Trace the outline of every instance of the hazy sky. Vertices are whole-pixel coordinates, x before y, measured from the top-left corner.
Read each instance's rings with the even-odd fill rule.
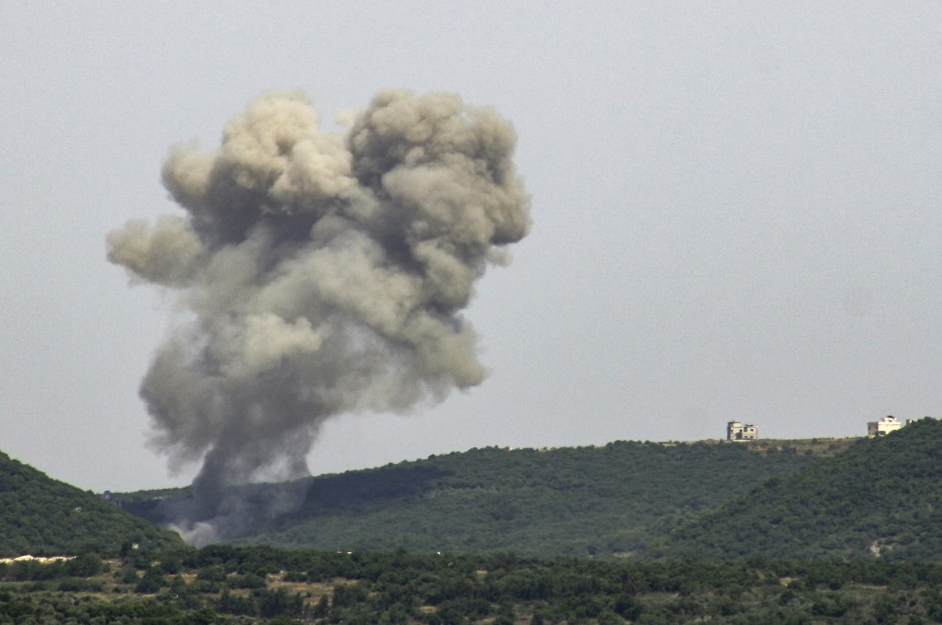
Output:
[[[0,450],[67,482],[92,490],[131,490],[189,483],[198,466],[168,475],[166,459],[147,446],[150,419],[137,391],[150,360],[175,316],[170,299],[151,286],[130,287],[126,271],[106,261],[105,235],[130,219],[182,213],[160,184],[160,167],[171,144],[192,140],[214,150],[224,122],[271,89],[299,88],[309,95],[330,130],[338,113],[364,107],[379,89],[456,92],[469,103],[493,106],[518,133],[516,164],[532,197],[533,230],[512,252],[512,264],[489,270],[467,315],[481,336],[482,360],[491,373],[483,385],[407,415],[345,415],[329,421],[308,459],[313,473],[368,467],[473,447],[585,445],[618,440],[689,440],[722,437],[729,419],[758,424],[760,437],[862,436],[868,419],[942,415],[942,2],[418,2],[142,3],[5,2],[0,9]]]

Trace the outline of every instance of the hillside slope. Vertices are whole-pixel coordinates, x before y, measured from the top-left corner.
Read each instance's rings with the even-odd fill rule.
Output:
[[[701,443],[679,444],[616,442],[600,447],[562,448],[545,450],[484,448],[367,470],[314,478],[288,485],[253,486],[241,489],[242,510],[251,510],[252,524],[230,539],[241,543],[336,550],[397,549],[420,551],[513,552],[538,556],[581,555],[611,556],[638,553],[652,536],[663,535],[677,525],[742,494],[765,479],[794,472],[817,459],[786,445],[785,451],[734,444]],[[147,493],[122,496],[126,508],[164,525],[173,521],[174,499],[186,494],[160,492],[161,501],[148,500]],[[292,513],[278,516],[256,512],[272,501],[283,501],[290,491],[302,501]]]
[[[883,438],[863,439],[840,455],[820,461],[792,475],[770,480],[742,497],[677,530],[663,548],[667,556],[722,558],[755,557],[806,559],[822,557],[844,559],[870,558],[942,560],[942,422],[927,417]]]
[[[132,542],[156,548],[180,544],[179,537],[173,533],[160,530],[149,522],[129,514],[98,496],[50,478],[36,469],[19,462],[0,452],[0,556],[74,554],[91,547],[101,553],[116,553],[123,543]]]

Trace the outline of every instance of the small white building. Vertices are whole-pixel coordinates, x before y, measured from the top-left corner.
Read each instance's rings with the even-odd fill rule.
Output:
[[[727,440],[730,441],[740,442],[753,441],[757,440],[757,426],[750,424],[744,424],[738,421],[730,421],[727,425]]]
[[[912,419],[907,419],[905,423],[901,422],[893,416],[890,415],[873,422],[868,422],[867,427],[867,434],[868,438],[873,438],[886,435],[903,427],[912,422]]]

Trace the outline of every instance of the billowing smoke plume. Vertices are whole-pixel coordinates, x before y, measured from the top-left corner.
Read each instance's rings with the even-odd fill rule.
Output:
[[[342,136],[321,132],[317,113],[300,93],[273,93],[257,99],[225,126],[220,149],[209,154],[191,145],[174,147],[163,166],[163,183],[187,215],[161,217],[153,225],[135,220],[108,235],[108,259],[129,269],[136,278],[174,290],[193,320],[175,330],[158,351],[139,390],[154,421],[155,443],[177,463],[204,460],[195,486],[204,493],[266,477],[293,478],[307,473],[305,458],[325,418],[349,411],[404,411],[424,400],[441,401],[452,389],[476,386],[484,377],[473,330],[461,314],[488,262],[501,262],[503,247],[524,237],[529,227],[528,198],[511,160],[516,139],[512,128],[491,109],[466,106],[456,95],[436,94],[419,97],[401,90],[378,94]]]

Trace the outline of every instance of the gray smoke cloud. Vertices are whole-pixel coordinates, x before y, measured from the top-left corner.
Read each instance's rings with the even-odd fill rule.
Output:
[[[155,356],[139,390],[154,423],[154,443],[176,464],[204,461],[194,485],[209,500],[222,487],[270,478],[287,479],[307,474],[306,456],[325,418],[351,411],[406,411],[425,401],[441,401],[451,390],[478,386],[486,374],[477,356],[475,331],[462,315],[487,264],[506,262],[504,248],[526,236],[530,222],[528,197],[512,161],[516,138],[512,127],[490,108],[468,106],[455,94],[415,95],[406,91],[383,91],[340,133],[321,132],[317,113],[303,94],[278,92],[260,97],[225,125],[220,149],[209,153],[192,144],[173,147],[163,166],[163,184],[186,215],[160,217],[153,224],[134,220],[107,235],[109,261],[127,267],[136,281],[157,284],[173,292],[191,320],[173,330]]]

